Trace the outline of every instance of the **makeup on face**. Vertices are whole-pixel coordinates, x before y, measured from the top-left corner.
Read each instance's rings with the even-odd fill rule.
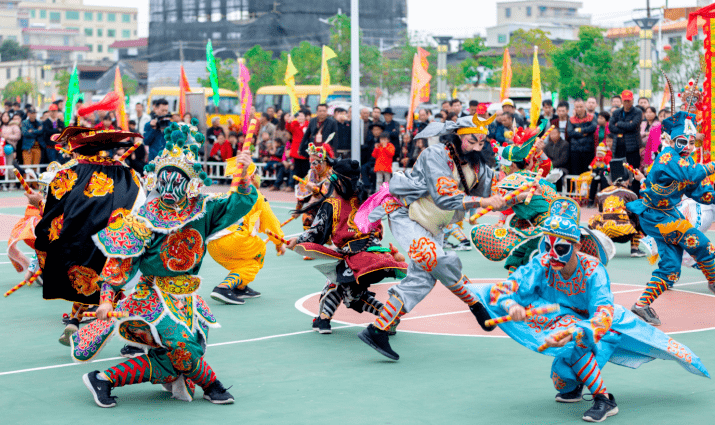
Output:
[[[189,179],[180,172],[176,171],[163,170],[159,173],[157,191],[161,200],[168,205],[173,205],[182,201],[186,196],[189,180]]]
[[[568,263],[572,256],[574,251],[573,247],[573,243],[565,239],[550,235],[545,235],[540,244],[540,252],[548,254],[549,261],[552,267],[553,268],[558,270],[563,268]]]
[[[485,135],[479,134],[478,135],[472,134],[462,135],[461,139],[462,143],[461,147],[463,152],[481,151],[484,145]]]

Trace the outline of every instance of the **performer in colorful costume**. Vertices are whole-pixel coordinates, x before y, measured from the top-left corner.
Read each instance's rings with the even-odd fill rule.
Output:
[[[570,403],[581,401],[584,385],[593,396],[594,404],[583,415],[584,421],[599,422],[619,412],[614,396],[607,392],[600,370],[608,361],[623,366],[634,368],[655,359],[675,360],[689,372],[709,378],[708,372],[699,359],[690,349],[643,322],[621,306],[614,304],[608,273],[598,259],[581,252],[580,208],[573,199],[558,198],[550,205],[550,214],[543,224],[545,234],[541,243],[540,252],[528,265],[520,268],[504,282],[494,285],[468,285],[469,294],[478,298],[486,305],[492,318],[508,314],[513,320],[500,325],[502,330],[524,347],[555,357],[550,374],[557,392],[556,402]],[[560,311],[541,315],[527,316],[525,309],[542,307],[555,303],[560,306]]]
[[[368,195],[360,181],[360,166],[357,161],[349,160],[331,161],[332,171],[328,191],[321,200],[305,207],[303,211],[313,209],[318,209],[311,227],[298,237],[291,239],[288,247],[298,252],[312,257],[339,261],[315,267],[326,275],[327,281],[320,297],[320,315],[313,320],[313,329],[322,334],[331,334],[330,321],[340,303],[361,313],[366,311],[378,315],[383,306],[368,289],[370,285],[387,278],[403,278],[408,267],[403,258],[392,245],[390,249],[381,247],[382,227],[380,223],[368,232],[364,233],[355,225],[355,214]],[[331,241],[337,249],[331,249],[323,246]]]
[[[321,199],[322,194],[326,194],[330,183],[328,179],[332,173],[331,167],[327,162],[328,156],[324,147],[315,145],[311,143],[308,147],[308,151],[310,163],[310,169],[308,174],[305,179],[295,186],[295,192],[297,200],[296,210],[301,210],[308,203],[316,202]],[[310,228],[314,217],[315,211],[303,213],[303,228],[306,229]]]
[[[120,210],[130,210],[144,202],[145,195],[135,171],[110,157],[108,152],[116,148],[133,146],[128,138],[142,136],[135,133],[117,130],[95,130],[82,127],[67,127],[56,140],[57,145],[66,145],[67,150],[75,154],[73,159],[62,165],[53,162],[48,169],[49,188],[41,218],[35,229],[36,240],[35,244],[39,265],[46,280],[43,286],[43,298],[48,299],[63,299],[74,302],[72,316],[60,339],[60,344],[69,345],[69,338],[78,328],[83,312],[91,305],[97,305],[100,301],[99,275],[106,261],[105,254],[91,242],[93,236],[108,225],[111,215]]]
[[[167,142],[165,150],[146,166],[148,199],[136,212],[121,208],[112,214],[109,225],[93,238],[97,246],[109,258],[98,280],[101,285],[101,303],[97,311],[97,320],[72,336],[72,356],[77,361],[91,360],[115,332],[125,341],[135,346],[149,349],[147,353],[101,372],[95,371],[84,375],[83,381],[100,407],[114,407],[117,401],[111,395],[111,388],[145,382],[167,384],[177,399],[191,401],[195,384],[203,388],[204,398],[214,403],[233,403],[233,397],[226,391],[204,359],[208,328],[218,326],[205,301],[196,293],[202,280],[196,275],[203,261],[208,238],[235,223],[249,211],[256,201],[256,191],[246,180],[234,181],[231,193],[216,195],[200,194],[200,187],[211,183],[199,162],[198,153],[204,138],[194,125],[172,123],[166,130]],[[135,289],[115,307],[117,312],[125,312],[129,316],[112,322],[104,320],[112,309],[110,299],[131,281],[137,281]],[[239,163],[248,166],[251,156],[242,151],[236,158]]]
[[[629,189],[630,183],[619,180],[612,185],[599,192],[596,197],[600,211],[589,219],[588,228],[600,231],[610,238],[613,242],[620,243],[625,243],[630,242],[631,250],[631,257],[644,257],[646,254],[638,248],[643,235],[638,224],[638,217],[626,209],[626,204],[638,199],[637,195]]]
[[[273,212],[267,200],[258,189],[261,183],[256,183],[258,178],[255,174],[256,168],[255,164],[251,164],[247,171],[249,180],[252,181],[257,193],[257,201],[251,210],[240,221],[217,233],[209,238],[208,251],[212,258],[230,272],[223,282],[214,288],[211,294],[212,299],[229,304],[241,305],[245,303],[244,298],[258,298],[261,294],[248,286],[263,267],[266,254],[266,242],[258,235],[268,230],[280,238],[284,236],[280,221]],[[285,251],[283,243],[273,237],[278,255],[282,255]],[[226,176],[234,175],[237,171],[232,165],[233,160],[229,159],[227,166]]]
[[[384,184],[360,209],[355,220],[361,232],[367,233],[377,228],[377,222],[387,215],[392,233],[400,246],[407,251],[410,259],[407,277],[389,290],[389,297],[375,322],[359,334],[361,340],[389,358],[396,360],[400,358],[389,345],[387,331],[399,317],[413,309],[431,290],[438,280],[468,305],[479,321],[484,322],[485,311],[476,298],[466,295],[465,285],[470,281],[462,273],[461,261],[455,252],[445,252],[442,247],[444,237],[443,230],[447,225],[460,221],[470,209],[489,206],[498,210],[509,206],[500,195],[489,196],[491,192],[493,159],[491,149],[483,150],[488,124],[495,119],[483,120],[475,116],[459,118],[457,122],[431,123],[415,137],[422,138],[444,135],[443,143],[430,146],[421,153],[411,171],[395,173],[388,184]]]
[[[683,195],[705,205],[713,203],[713,186],[708,176],[715,173],[715,162],[704,164],[696,164],[690,155],[695,147],[695,134],[694,115],[680,110],[675,116],[664,120],[662,137],[668,144],[657,157],[645,181],[645,188],[639,192],[643,198],[626,204],[628,210],[638,215],[640,224],[645,234],[653,238],[657,245],[661,258],[643,294],[633,306],[631,310],[647,322],[656,326],[662,324],[651,305],[670,285],[679,280],[683,250],[691,255],[708,281],[708,288],[715,293],[715,245],[699,230],[692,225],[677,208]]]

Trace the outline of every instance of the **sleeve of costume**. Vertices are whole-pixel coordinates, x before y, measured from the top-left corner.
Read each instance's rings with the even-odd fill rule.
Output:
[[[695,180],[697,184],[691,187],[693,188],[685,191],[686,196],[692,199],[701,204],[713,204],[714,198],[713,194],[715,190],[709,179],[705,178],[699,183]]]
[[[110,302],[111,304],[115,298],[116,293],[122,289],[130,279],[138,268],[141,256],[133,258],[109,258],[106,263],[99,277],[100,295],[100,303]]]
[[[517,304],[525,307],[531,304],[540,297],[541,289],[541,285],[546,284],[544,267],[540,264],[541,256],[536,256],[528,264],[519,268],[504,282],[499,284],[495,284],[490,291],[490,305],[499,305],[506,313],[512,305]]]
[[[208,201],[206,206],[209,219],[207,222],[209,227],[205,233],[209,235],[226,228],[237,222],[251,210],[257,199],[257,191],[252,185],[248,185],[248,193],[243,194],[237,192],[231,193],[228,197],[218,198]]]
[[[269,230],[274,233],[280,236],[280,237],[284,237],[284,233],[281,227],[281,223],[272,210],[268,201],[264,201],[260,210],[260,217],[259,232],[265,232],[265,230]]]
[[[311,227],[298,237],[297,243],[311,242],[323,245],[329,240],[332,233],[332,226],[333,206],[328,202],[323,202],[316,214],[311,226]]]
[[[706,164],[695,164],[684,158],[680,158],[676,156],[673,156],[666,161],[663,168],[665,171],[673,180],[680,181],[702,182],[711,174],[715,173],[715,162],[711,162]],[[665,155],[661,155],[661,162]]]
[[[427,187],[429,193],[437,207],[446,211],[465,211],[463,200],[465,196],[464,192],[458,189],[459,184],[452,176],[452,172],[445,158],[439,154],[437,150],[433,149],[425,149],[417,160],[422,163]]]
[[[611,328],[614,314],[614,305],[613,296],[610,290],[610,280],[607,273],[602,265],[598,265],[595,271],[588,279],[587,287],[589,292],[589,307],[588,307],[590,319],[580,321],[575,324],[581,332],[576,337],[578,343],[592,346],[598,343],[605,334]]]

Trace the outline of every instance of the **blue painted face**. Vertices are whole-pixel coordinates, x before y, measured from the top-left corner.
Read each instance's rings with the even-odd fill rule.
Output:
[[[178,171],[178,169],[164,169],[159,172],[158,179],[157,191],[161,200],[167,205],[174,205],[183,201],[186,197],[189,182],[189,178],[182,172]]]
[[[561,270],[570,260],[573,255],[574,251],[573,243],[565,239],[550,235],[545,235],[540,243],[540,253],[544,254],[544,253],[548,254],[551,267],[556,270]]]

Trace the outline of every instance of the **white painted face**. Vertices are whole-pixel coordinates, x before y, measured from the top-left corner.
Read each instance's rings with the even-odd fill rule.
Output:
[[[562,270],[571,258],[574,252],[573,243],[565,239],[550,235],[545,235],[540,244],[540,253],[547,253],[551,267],[555,270]]]
[[[166,205],[174,205],[183,201],[186,196],[189,183],[189,178],[182,172],[177,169],[174,170],[170,169],[162,169],[158,176],[158,183],[157,190],[160,197]]]

